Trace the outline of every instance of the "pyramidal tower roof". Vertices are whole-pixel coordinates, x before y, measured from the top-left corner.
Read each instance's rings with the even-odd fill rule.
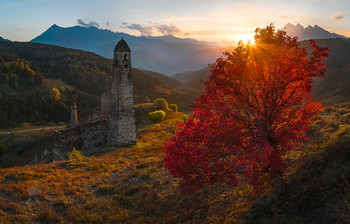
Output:
[[[127,44],[123,39],[122,37],[121,39],[117,44],[114,50],[114,52],[130,52],[130,49]]]

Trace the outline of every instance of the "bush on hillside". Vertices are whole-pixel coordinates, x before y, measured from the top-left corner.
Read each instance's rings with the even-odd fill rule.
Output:
[[[150,121],[154,122],[158,122],[162,120],[166,117],[166,113],[164,112],[165,111],[160,110],[156,111],[149,113],[148,118]]]
[[[170,108],[173,112],[177,112],[178,110],[178,106],[175,104],[170,104],[169,106],[169,110]]]
[[[188,121],[189,120],[189,116],[185,114],[184,113],[181,117],[184,122]]]
[[[24,151],[25,150],[21,147],[18,147],[18,149],[17,147],[15,151],[17,155],[21,155]]]
[[[165,99],[161,98],[156,98],[158,99],[154,100],[153,105],[154,108],[158,110],[161,110],[166,111],[168,108],[168,104]]]
[[[8,150],[7,146],[3,144],[0,144],[0,155],[7,152]]]
[[[84,160],[84,156],[83,156],[81,151],[75,149],[75,147],[73,147],[73,149],[69,154],[69,161],[73,163],[79,163],[83,161]]]

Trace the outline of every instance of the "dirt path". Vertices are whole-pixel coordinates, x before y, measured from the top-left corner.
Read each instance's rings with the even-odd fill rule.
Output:
[[[63,129],[67,126],[64,125],[62,126],[58,126],[42,127],[29,129],[13,131],[0,131],[0,135],[4,135],[14,133],[22,133],[36,131],[44,130],[48,130],[52,129],[52,131],[57,130]]]

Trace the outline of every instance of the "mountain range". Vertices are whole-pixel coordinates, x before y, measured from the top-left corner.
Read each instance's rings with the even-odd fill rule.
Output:
[[[210,73],[210,66],[218,57],[222,56],[223,51],[232,51],[232,47],[228,48],[219,47],[213,43],[195,40],[188,38],[180,38],[169,35],[156,37],[147,36],[134,36],[127,34],[114,32],[93,27],[86,28],[79,26],[64,28],[54,25],[45,32],[31,41],[91,51],[108,58],[112,58],[112,49],[120,38],[124,39],[128,42],[132,52],[132,61],[134,67],[161,73],[168,75],[172,75],[172,79],[167,80],[161,75],[163,82],[168,82],[176,87],[192,88],[201,89],[200,80],[206,80]],[[349,99],[343,96],[346,91],[333,91],[339,87],[345,86],[350,88],[346,82],[342,83],[338,82],[340,74],[348,74],[350,61],[350,39],[338,34],[332,33],[318,26],[309,26],[305,28],[301,24],[293,25],[289,23],[284,27],[287,34],[291,36],[299,36],[301,46],[311,50],[309,43],[306,39],[315,39],[319,46],[327,46],[330,50],[330,56],[325,60],[328,72],[326,78],[318,80],[315,84],[314,96],[324,102],[329,102],[328,98],[339,99],[334,101],[340,102]],[[174,78],[182,83],[174,83]],[[333,85],[328,86],[329,82]]]
[[[170,35],[160,36],[135,36],[120,32],[115,32],[106,29],[102,29],[92,26],[88,28],[80,26],[69,27],[65,28],[55,24],[30,42],[48,44],[89,51],[93,52],[110,59],[114,56],[111,50],[122,37],[130,46],[132,53],[133,66],[137,68],[158,72],[169,76],[178,73],[183,73],[189,71],[199,70],[214,62],[217,58],[222,56],[222,52],[232,50],[232,47],[223,47],[218,44],[212,42],[200,41],[188,38],[181,38]],[[295,25],[288,23],[284,28],[288,35],[299,37],[299,40],[314,39],[347,38],[339,34],[331,33],[317,25],[313,26],[309,26],[305,28],[299,24]]]
[[[0,41],[10,41],[7,39],[5,39],[0,36]]]
[[[310,25],[305,28],[300,24],[299,23],[295,25],[288,23],[284,28],[284,29],[288,35],[293,37],[297,36],[302,42],[302,40],[315,39],[321,39],[340,38],[345,38],[347,37],[334,33],[332,33],[322,28],[317,25],[311,26]]]
[[[122,38],[128,43],[131,49],[133,66],[137,68],[153,71],[168,75],[203,68],[209,63],[214,62],[227,48],[220,47],[215,44],[210,42],[200,41],[188,38],[180,38],[169,35],[156,37],[136,36],[130,35],[125,33],[113,32],[109,30],[100,29],[92,26],[88,28],[77,26],[65,28],[60,27],[55,24],[43,33],[30,41],[36,43],[41,43],[61,46],[69,48],[79,49],[93,52],[110,59],[114,56],[112,50],[118,41]]]

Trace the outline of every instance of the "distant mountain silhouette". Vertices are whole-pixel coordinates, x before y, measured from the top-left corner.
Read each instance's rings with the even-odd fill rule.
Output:
[[[313,27],[309,25],[309,26],[305,28],[301,25],[300,24],[294,25],[290,23],[288,23],[285,27],[284,29],[287,33],[288,35],[294,37],[296,36],[300,39],[298,40],[318,39],[340,38],[346,38],[346,37],[335,33],[331,33],[328,31],[322,28],[317,25],[313,26]]]
[[[122,38],[127,42],[131,49],[132,53],[134,67],[159,72],[168,75],[202,68],[209,63],[213,63],[226,49],[218,47],[212,43],[208,42],[200,41],[188,38],[180,38],[169,35],[156,37],[134,36],[124,33],[113,32],[109,30],[105,30],[94,27],[87,28],[79,26],[70,27],[66,28],[60,27],[55,24],[39,36],[34,39],[30,42],[49,44],[61,46],[76,49],[80,49],[94,52],[102,56],[109,58],[113,57],[111,49],[113,49],[117,42]]]
[[[0,36],[0,41],[11,41],[7,39],[5,39]]]

